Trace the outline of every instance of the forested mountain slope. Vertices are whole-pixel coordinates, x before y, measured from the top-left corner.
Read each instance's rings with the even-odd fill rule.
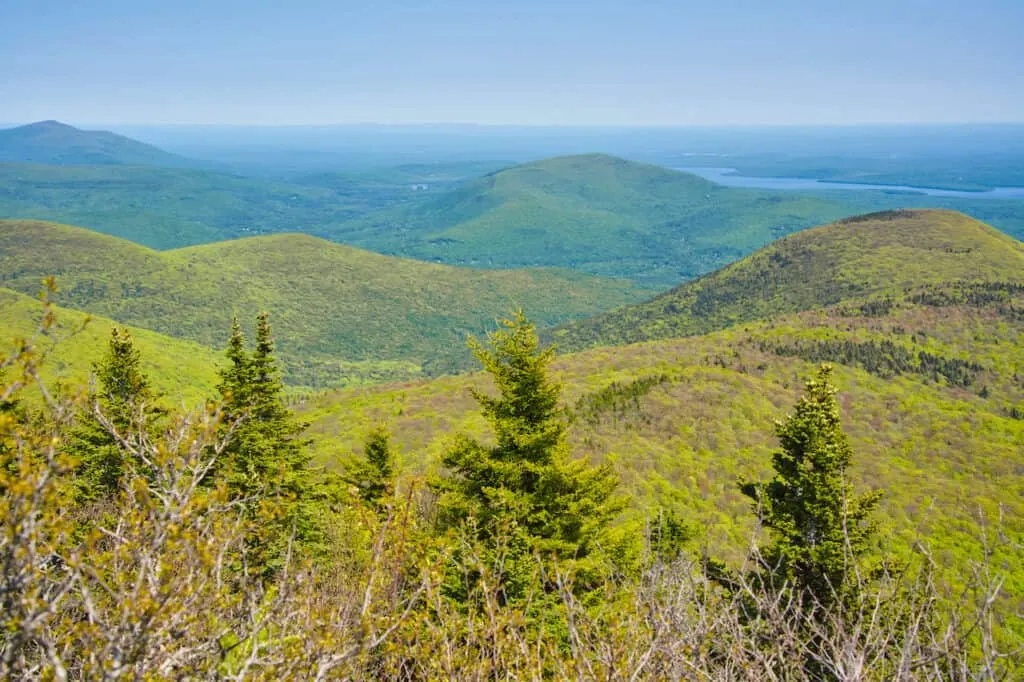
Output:
[[[699,334],[762,318],[832,305],[850,299],[901,292],[908,287],[965,280],[1024,282],[1024,243],[955,211],[905,210],[858,216],[786,237],[732,265],[677,287],[648,301],[567,325],[553,333],[553,337],[564,350]]]
[[[623,275],[649,281],[674,281],[705,272],[786,233],[857,211],[855,207],[815,198],[726,188],[692,175],[598,154],[548,159],[498,171],[431,200],[403,205],[343,224],[332,237],[379,251],[420,258],[504,268],[544,265],[566,265],[594,273]]]
[[[529,307],[540,324],[551,325],[641,299],[647,293],[628,282],[552,270],[490,271],[445,266],[383,256],[304,235],[275,235],[162,252],[78,228],[33,221],[0,221],[0,285],[29,295],[37,292],[41,278],[54,275],[62,291],[59,304],[216,348],[223,346],[233,314],[250,327],[258,311],[270,310],[291,384],[320,387],[345,382],[407,377],[460,366],[468,356],[464,342],[465,334],[490,328],[496,316],[516,304]]]
[[[943,571],[962,564],[982,543],[981,516],[990,529],[1002,518],[1004,538],[1020,538],[1024,516],[1024,354],[1024,285],[1003,282],[947,283],[933,282],[892,292],[884,305],[876,299],[849,299],[843,304],[745,324],[712,334],[595,349],[561,357],[554,367],[567,388],[562,402],[571,420],[570,443],[575,456],[611,464],[640,510],[662,503],[681,504],[698,535],[698,543],[713,548],[744,547],[751,530],[748,499],[739,493],[738,479],[755,480],[766,475],[776,443],[772,427],[789,409],[819,362],[835,363],[845,427],[852,439],[857,464],[851,475],[858,490],[884,489],[883,535],[898,554],[923,537],[929,542]],[[453,434],[461,430],[486,439],[487,428],[469,389],[492,390],[485,375],[468,375],[421,382],[330,393],[308,404],[304,410],[320,461],[334,467],[358,450],[365,433],[352,425],[387,423],[401,449],[405,468],[434,471]],[[1003,544],[997,556],[1012,577],[1007,592],[1019,595],[1024,587],[1024,568],[1014,547]],[[1005,276],[995,265],[990,274]]]

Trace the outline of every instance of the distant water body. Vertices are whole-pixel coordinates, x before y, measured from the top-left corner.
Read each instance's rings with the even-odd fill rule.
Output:
[[[724,186],[784,190],[861,190],[910,192],[934,196],[979,199],[1013,199],[1024,200],[1024,187],[1005,187],[984,191],[961,191],[904,186],[824,181],[812,179],[785,177],[757,177],[737,175],[735,168],[703,167],[684,167],[675,169],[695,174]]]

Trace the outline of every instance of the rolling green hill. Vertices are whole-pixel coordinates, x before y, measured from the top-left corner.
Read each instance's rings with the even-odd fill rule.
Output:
[[[907,287],[969,279],[1024,281],[1024,244],[969,217],[951,211],[917,210],[888,212],[854,217],[784,238],[749,257],[713,273],[681,285],[649,301],[570,324],[552,333],[564,350],[699,334],[766,317],[833,305],[845,300],[900,291]]]
[[[233,313],[249,324],[260,310],[270,311],[289,380],[293,385],[317,386],[415,376],[448,370],[466,361],[464,334],[490,328],[496,317],[515,304],[527,305],[542,324],[551,325],[636,301],[650,293],[628,282],[554,270],[491,271],[445,266],[383,256],[304,235],[273,235],[162,252],[78,228],[33,221],[0,221],[0,285],[27,294],[36,293],[41,277],[55,275],[62,290],[59,304],[215,348],[223,346]]]
[[[612,464],[640,509],[657,501],[676,500],[698,532],[698,544],[744,547],[752,528],[747,499],[738,492],[737,479],[766,475],[774,446],[773,422],[789,411],[817,362],[836,363],[844,423],[856,451],[855,484],[859,489],[884,488],[884,534],[899,553],[924,536],[934,546],[937,563],[951,571],[980,547],[979,512],[990,523],[1002,516],[1006,536],[1017,543],[1024,532],[1024,288],[1021,245],[965,217],[943,212],[916,212],[909,216],[875,216],[807,231],[700,281],[737,296],[722,300],[721,327],[729,310],[746,322],[705,335],[599,348],[561,357],[554,368],[566,387],[562,403],[570,416],[572,449],[577,456]],[[388,423],[402,451],[407,469],[433,470],[453,433],[462,430],[486,440],[488,430],[468,389],[490,390],[486,377],[478,374],[328,393],[303,408],[321,462],[335,466],[357,448],[364,433],[351,425]],[[1005,546],[996,554],[1009,574],[1008,595],[1024,591],[1024,565],[1014,548]],[[773,272],[774,282],[739,277],[739,273]]]
[[[950,200],[905,193],[867,192],[781,192],[723,187],[693,175],[597,154],[554,158],[499,171],[429,201],[411,202],[349,221],[325,236],[381,252],[452,263],[505,268],[562,265],[597,274],[621,276],[665,286],[719,268],[786,234],[853,214],[896,207],[958,205]],[[1001,222],[1011,229],[1024,228],[1024,203],[1016,202],[1016,213],[1003,213]],[[1006,202],[993,202],[985,211],[1007,211]]]
[[[7,129],[0,129],[0,162],[18,162],[63,165],[144,165],[174,167],[202,166],[203,162],[190,160],[138,141],[106,131],[85,131],[56,121],[50,120]]]
[[[765,192],[727,189],[695,176],[602,155],[587,155],[550,159],[502,170],[428,201],[414,202],[356,219],[330,236],[378,251],[424,259],[505,268],[545,265],[566,265],[589,272],[622,275],[654,282],[679,281],[734,259],[780,235],[806,227],[823,215],[844,216],[850,209],[825,201],[798,196],[770,196]]]
[[[157,391],[173,406],[184,402],[190,407],[214,394],[217,382],[216,369],[221,360],[220,353],[193,342],[177,339],[144,329],[129,327],[142,356],[143,366]],[[42,368],[42,378],[49,382],[59,381],[69,386],[85,386],[93,363],[103,356],[113,325],[124,326],[111,320],[56,306],[54,311],[56,323],[38,345],[47,356]],[[10,341],[17,338],[28,339],[36,333],[44,308],[38,299],[0,287],[0,356],[7,352]]]

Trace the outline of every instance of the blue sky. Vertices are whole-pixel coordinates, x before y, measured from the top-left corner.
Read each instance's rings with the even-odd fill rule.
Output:
[[[670,1],[448,0],[281,1],[247,0],[1,0],[0,5],[0,121],[21,122],[52,118],[78,123],[200,123],[277,124],[462,122],[527,124],[702,125],[952,121],[1024,121],[1024,0],[674,0]]]

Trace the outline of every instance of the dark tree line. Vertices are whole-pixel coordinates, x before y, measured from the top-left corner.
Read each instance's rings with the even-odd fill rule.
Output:
[[[783,356],[793,356],[811,362],[834,362],[860,368],[883,379],[903,374],[916,374],[936,382],[946,382],[952,386],[969,387],[984,368],[976,362],[941,356],[922,350],[916,352],[901,345],[888,340],[857,341],[847,339],[835,340],[800,341],[788,344],[762,341],[759,346],[761,351]]]

